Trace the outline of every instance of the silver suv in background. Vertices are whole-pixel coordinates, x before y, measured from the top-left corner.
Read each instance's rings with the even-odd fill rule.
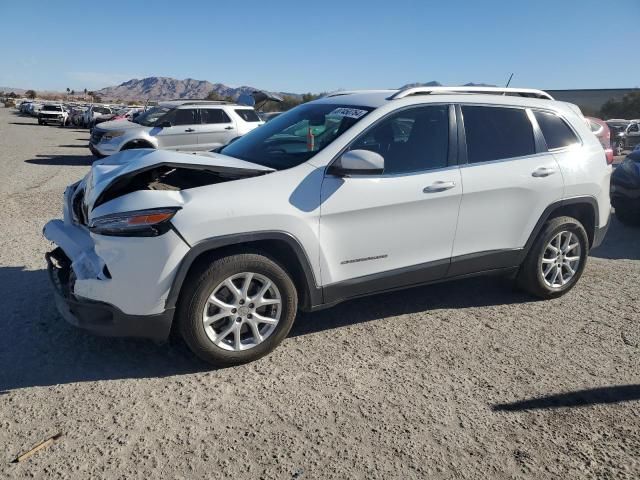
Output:
[[[119,120],[101,123],[92,130],[89,147],[93,154],[99,157],[111,155],[123,150],[138,148],[148,148],[174,150],[211,150],[225,145],[264,123],[258,116],[252,107],[215,101],[187,101],[163,102],[138,116],[135,121]]]

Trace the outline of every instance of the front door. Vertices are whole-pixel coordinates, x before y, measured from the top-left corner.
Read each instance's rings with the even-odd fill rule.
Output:
[[[198,129],[200,128],[198,110],[193,108],[177,108],[167,114],[161,121],[168,122],[171,126],[158,127],[155,134],[157,138],[159,148],[163,149],[178,150],[196,150],[198,147]]]
[[[356,139],[348,149],[367,149],[381,154],[385,160],[385,171],[379,175],[355,175],[348,177],[337,177],[327,174],[322,185],[320,232],[322,281],[325,288],[325,301],[329,302],[342,298],[434,280],[445,276],[451,254],[462,190],[459,170],[455,162],[455,141],[450,141],[449,129],[453,114],[448,105],[431,105],[408,108],[383,119]]]

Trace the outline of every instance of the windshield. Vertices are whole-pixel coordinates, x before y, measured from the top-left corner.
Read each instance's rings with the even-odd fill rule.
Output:
[[[281,115],[262,126],[252,131],[221,150],[223,154],[279,170],[294,167],[306,161],[318,153],[372,110],[368,107],[317,103],[308,103],[297,107]]]
[[[144,126],[154,126],[157,121],[160,118],[170,111],[171,109],[166,107],[156,106],[139,115],[134,122]]]
[[[45,105],[42,110],[47,111],[59,111],[62,109],[58,106],[52,105]]]

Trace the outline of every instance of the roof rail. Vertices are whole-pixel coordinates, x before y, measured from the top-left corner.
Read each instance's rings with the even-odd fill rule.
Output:
[[[324,98],[334,97],[338,96],[354,94],[361,94],[374,93],[389,92],[390,90],[371,89],[369,90],[345,90],[332,92],[326,95],[325,96]]]
[[[184,99],[173,99],[169,100],[163,100],[158,103],[173,102],[182,102],[183,105],[198,104],[232,104],[231,102],[215,100],[197,99],[186,100]]]
[[[511,95],[532,98],[555,100],[552,96],[546,92],[538,89],[514,88],[491,87],[475,86],[465,86],[453,87],[437,86],[435,87],[411,87],[399,90],[389,97],[388,100],[399,99],[412,95],[431,94],[461,93],[476,94]]]

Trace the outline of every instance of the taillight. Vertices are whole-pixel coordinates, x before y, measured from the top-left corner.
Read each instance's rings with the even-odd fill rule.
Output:
[[[608,165],[609,165],[613,164],[614,160],[614,154],[612,149],[611,148],[607,148],[606,150],[605,148],[606,161]]]

